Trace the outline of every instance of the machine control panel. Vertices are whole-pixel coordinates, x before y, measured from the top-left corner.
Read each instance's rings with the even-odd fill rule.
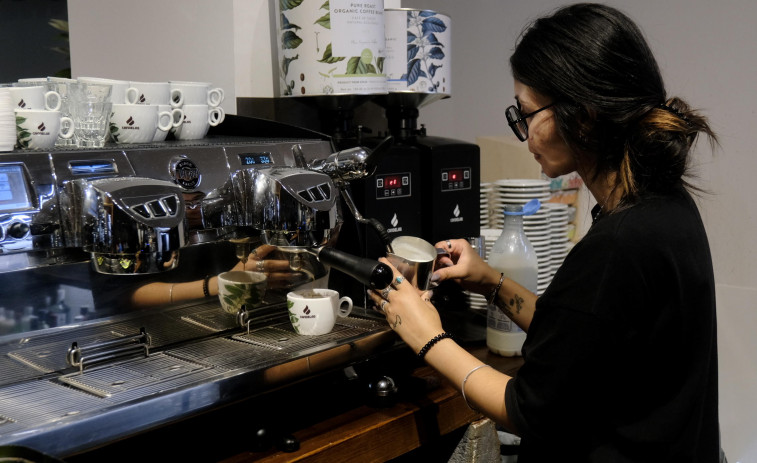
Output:
[[[441,191],[446,191],[467,190],[471,189],[471,167],[459,167],[457,168],[445,168],[441,169]]]
[[[398,173],[376,174],[375,178],[376,192],[376,199],[387,199],[401,197],[407,197],[411,196],[411,174],[408,172]]]

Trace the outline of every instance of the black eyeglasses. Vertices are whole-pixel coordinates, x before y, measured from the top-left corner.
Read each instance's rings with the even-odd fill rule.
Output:
[[[520,141],[526,141],[528,138],[528,125],[526,120],[532,117],[538,113],[551,107],[555,104],[554,102],[525,115],[523,115],[520,109],[514,105],[509,106],[506,110],[506,117],[508,124],[512,129],[515,134]]]

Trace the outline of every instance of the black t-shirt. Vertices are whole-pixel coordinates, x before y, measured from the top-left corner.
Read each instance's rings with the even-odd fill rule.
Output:
[[[573,248],[536,305],[536,309],[523,349],[524,364],[506,389],[506,409],[522,437],[519,463],[555,461],[620,462],[718,462],[719,450],[717,351],[714,278],[708,241],[697,207],[689,194],[682,191],[674,195],[645,199],[631,208],[599,217],[581,241]]]

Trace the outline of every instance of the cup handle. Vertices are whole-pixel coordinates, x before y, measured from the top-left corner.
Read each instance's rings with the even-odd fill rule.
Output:
[[[175,89],[171,89],[170,96],[170,103],[173,108],[180,108],[183,104],[183,94],[182,90],[178,88],[173,88]]]
[[[62,102],[60,95],[58,92],[52,90],[47,92],[46,92],[44,96],[45,100],[45,109],[49,111],[57,111],[60,109]],[[53,105],[50,101],[52,99],[56,102]]]
[[[208,91],[207,102],[209,106],[217,107],[223,102],[224,98],[224,91],[220,88],[215,88]]]
[[[351,298],[347,296],[339,298],[339,304],[338,313],[337,313],[339,317],[347,317],[351,312],[353,308],[353,302]],[[344,307],[346,303],[346,308]]]
[[[171,127],[175,126],[173,124],[174,121],[172,112],[167,111],[163,111],[158,113],[158,129],[164,132],[168,131]]]
[[[133,87],[130,87],[125,90],[125,103],[128,104],[137,104],[139,96],[139,92],[137,88]]]
[[[208,121],[211,126],[216,126],[222,122],[225,118],[225,114],[224,110],[220,107],[216,107],[209,110],[208,115]]]
[[[183,122],[184,118],[184,114],[182,109],[180,108],[175,108],[171,111],[172,117],[172,127],[176,127],[180,126]]]
[[[59,137],[63,139],[69,139],[73,137],[75,129],[74,126],[74,122],[72,118],[66,116],[62,116],[60,120],[60,124]]]

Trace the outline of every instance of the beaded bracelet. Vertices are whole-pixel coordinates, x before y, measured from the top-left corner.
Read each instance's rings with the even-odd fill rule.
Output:
[[[442,332],[434,337],[423,346],[417,355],[419,360],[423,360],[428,351],[438,342],[443,339],[448,338],[453,338],[452,334],[446,332]]]
[[[493,291],[486,302],[490,305],[493,304],[505,278],[505,274],[501,273],[500,279],[498,283]]]
[[[211,277],[210,275],[206,275],[203,281],[203,286],[202,286],[204,297],[206,297],[206,298],[210,297],[209,288],[209,280]]]

